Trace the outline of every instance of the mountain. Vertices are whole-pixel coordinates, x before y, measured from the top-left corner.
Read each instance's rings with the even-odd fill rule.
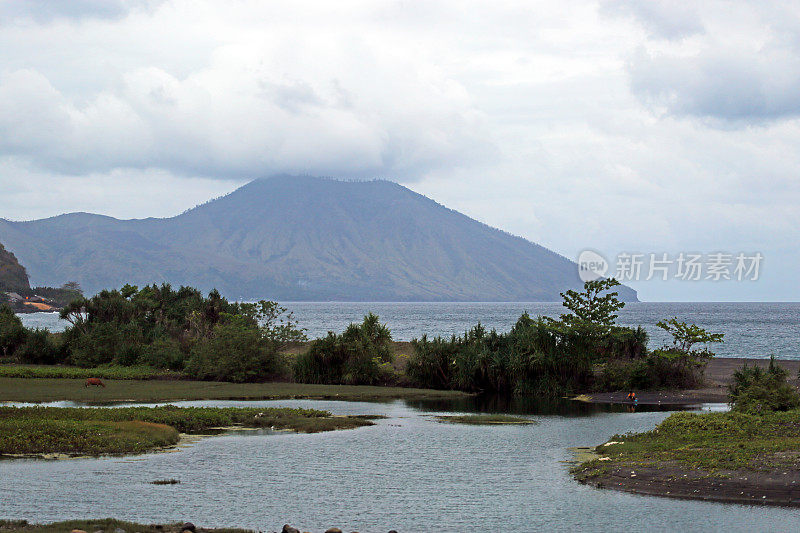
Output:
[[[0,240],[16,252],[37,284],[53,284],[66,279],[79,281],[87,294],[128,283],[139,285],[166,282],[196,286],[207,291],[214,287],[230,298],[243,299],[373,301],[558,301],[563,290],[580,287],[576,263],[531,242],[490,227],[390,181],[349,182],[302,176],[278,176],[251,182],[232,193],[171,218],[126,220],[84,213],[73,213],[41,220],[16,222],[0,219]],[[620,296],[626,300],[637,300],[635,290],[620,286]]]
[[[29,280],[25,269],[18,261],[14,254],[6,250],[4,246],[0,242],[0,291],[17,292],[24,292],[30,290]]]

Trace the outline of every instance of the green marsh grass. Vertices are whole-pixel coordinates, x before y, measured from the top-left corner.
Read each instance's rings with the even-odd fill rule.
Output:
[[[474,415],[460,415],[436,416],[437,420],[443,422],[474,425],[522,425],[535,424],[536,420],[511,415],[499,414],[476,414]]]
[[[637,434],[615,435],[609,440],[615,444],[600,445],[596,449],[599,455],[609,459],[590,461],[574,468],[573,473],[580,479],[596,478],[598,469],[606,471],[611,467],[622,465],[658,466],[668,464],[692,470],[702,470],[710,472],[733,470],[771,470],[777,468],[797,468],[800,445],[800,410],[755,415],[735,412],[697,414],[684,412],[673,414],[651,431]]]
[[[374,424],[364,417],[333,416],[328,412],[310,409],[276,408],[221,408],[161,406],[157,407],[97,408],[19,407],[0,407],[0,455],[29,454],[51,454],[55,453],[96,455],[105,454],[141,453],[153,449],[177,444],[180,432],[200,434],[218,428],[241,427],[278,429],[309,433],[361,427]]]

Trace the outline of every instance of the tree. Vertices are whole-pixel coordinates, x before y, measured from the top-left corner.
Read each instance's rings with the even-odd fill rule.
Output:
[[[80,285],[77,281],[70,281],[62,285],[61,289],[70,292],[75,293],[79,296],[83,294],[82,289]]]
[[[263,337],[259,329],[246,327],[239,323],[218,324],[211,338],[201,340],[193,349],[185,369],[188,374],[198,379],[239,382],[248,382],[263,381],[280,372],[280,358],[275,345]]]
[[[699,343],[714,343],[723,342],[724,333],[710,333],[706,330],[694,324],[689,324],[679,321],[676,316],[674,318],[659,321],[656,325],[670,334],[673,338],[673,348],[684,353],[689,353],[693,345]]]
[[[562,314],[560,318],[568,326],[591,325],[604,329],[608,329],[613,326],[617,317],[616,312],[623,308],[625,304],[617,298],[618,292],[611,292],[601,296],[603,292],[621,284],[615,278],[588,281],[584,283],[584,292],[570,290],[560,294],[564,300],[562,305],[573,312],[568,314]]]
[[[12,356],[17,349],[26,342],[26,330],[19,318],[8,305],[4,304],[0,306],[0,356],[5,357]]]
[[[299,328],[292,312],[288,312],[287,308],[280,306],[277,302],[262,300],[256,303],[245,303],[239,304],[241,314],[254,320],[259,325],[264,337],[281,347],[294,342],[302,342],[307,340],[304,328]]]

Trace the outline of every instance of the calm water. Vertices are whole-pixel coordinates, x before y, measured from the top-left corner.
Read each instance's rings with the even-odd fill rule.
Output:
[[[645,302],[628,304],[620,313],[619,323],[628,326],[643,326],[651,335],[650,347],[657,347],[668,341],[666,334],[654,325],[661,319],[677,316],[682,320],[700,325],[713,332],[725,332],[725,342],[712,348],[719,356],[767,358],[771,354],[783,359],[800,359],[800,303],[656,303]],[[490,328],[507,331],[525,310],[534,315],[559,316],[565,309],[558,303],[386,303],[290,302],[283,305],[293,311],[301,326],[307,329],[309,338],[324,336],[328,330],[340,332],[351,322],[359,321],[370,311],[379,315],[382,321],[387,324],[396,340],[410,340],[426,333],[430,336],[460,334],[479,322]],[[54,331],[63,329],[65,324],[54,314],[39,313],[21,316],[29,327],[46,327]]]
[[[181,405],[260,406],[297,406],[327,409],[340,414],[381,414],[390,417],[369,428],[310,435],[288,433],[227,435],[206,438],[178,452],[123,458],[83,459],[51,462],[26,460],[0,462],[0,517],[44,521],[81,517],[116,517],[150,523],[185,519],[208,526],[238,526],[270,531],[288,522],[308,531],[323,531],[334,524],[346,531],[385,532],[394,527],[402,532],[535,531],[788,531],[800,528],[799,510],[674,500],[599,490],[577,484],[568,473],[569,447],[598,444],[616,433],[652,429],[668,412],[611,413],[593,412],[534,416],[540,423],[534,426],[476,427],[438,423],[430,416],[435,412],[397,402],[384,404],[311,401],[280,401],[276,402],[185,402]],[[148,482],[166,478],[180,479],[179,485],[155,486]]]

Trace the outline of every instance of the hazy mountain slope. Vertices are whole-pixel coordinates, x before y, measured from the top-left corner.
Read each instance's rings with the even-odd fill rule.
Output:
[[[19,291],[24,291],[30,289],[29,281],[24,267],[18,261],[14,254],[9,251],[0,243],[0,291],[8,291],[12,292]]]
[[[576,264],[542,247],[487,226],[389,181],[345,182],[315,178],[284,176],[255,181],[226,196],[169,219],[122,220],[80,213],[29,222],[0,221],[0,239],[14,249],[38,284],[76,278],[88,292],[130,281],[139,284],[164,281],[198,286],[204,289],[216,287],[232,298],[266,297],[287,300],[473,300],[494,301],[559,300],[559,292],[579,286]],[[621,292],[626,299],[635,299],[635,292],[625,287]]]

